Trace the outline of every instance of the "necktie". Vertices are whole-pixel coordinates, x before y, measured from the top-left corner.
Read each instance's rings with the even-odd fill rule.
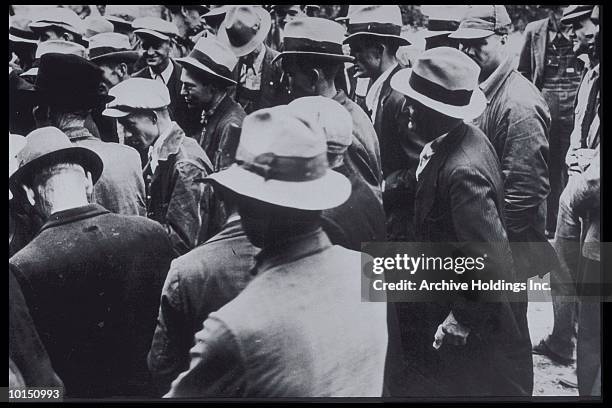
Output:
[[[599,94],[599,83],[600,77],[598,76],[593,83],[592,87],[589,94],[587,105],[583,119],[581,125],[581,144],[582,148],[587,148],[587,142],[589,130],[597,112],[597,101]]]

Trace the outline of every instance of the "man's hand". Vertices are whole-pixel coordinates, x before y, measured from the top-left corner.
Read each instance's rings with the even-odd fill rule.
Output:
[[[443,323],[439,325],[434,337],[434,341],[433,346],[436,350],[440,348],[445,340],[448,344],[457,345],[465,345],[467,342],[467,338],[470,332],[470,329],[460,324],[455,318],[451,311]]]

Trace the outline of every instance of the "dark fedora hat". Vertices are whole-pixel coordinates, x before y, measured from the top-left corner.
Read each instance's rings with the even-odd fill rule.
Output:
[[[101,84],[103,75],[102,71],[98,66],[82,57],[70,54],[49,53],[41,56],[35,84],[37,97],[54,106],[81,108],[89,108],[102,103],[107,103],[115,98],[106,95],[101,92]]]
[[[22,184],[30,185],[37,171],[48,166],[60,163],[72,163],[80,165],[93,176],[91,181],[95,184],[102,174],[103,168],[102,159],[93,151],[84,147],[74,146],[66,135],[60,129],[48,126],[34,130],[26,136],[25,145],[17,155],[18,168],[9,178],[9,187],[16,192],[16,188]]]

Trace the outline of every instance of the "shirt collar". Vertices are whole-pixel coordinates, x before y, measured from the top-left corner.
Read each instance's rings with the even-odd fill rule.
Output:
[[[53,213],[47,220],[41,228],[40,231],[60,225],[80,220],[111,212],[97,204],[91,204],[61,211]]]
[[[226,92],[223,97],[220,98],[211,108],[207,110],[203,110],[201,117],[201,122],[204,123],[210,119],[219,109],[220,107],[229,97]]]
[[[173,72],[173,65],[172,61],[169,61],[168,65],[161,74],[163,80],[166,85],[167,85]],[[149,66],[149,70],[151,78],[156,79],[157,75],[157,74],[153,72],[153,71]]]
[[[260,73],[263,65],[264,58],[266,53],[266,47],[262,43],[262,47],[260,52],[257,56],[253,62],[253,67],[256,73]]]
[[[491,100],[492,100],[514,68],[512,58],[507,57],[496,69],[488,78],[479,85],[481,89],[485,95],[489,104]]]
[[[379,76],[374,82],[371,86],[366,95],[365,101],[368,109],[374,112],[377,108],[378,102],[383,85],[386,80],[391,74],[398,65],[397,61],[395,63]]]
[[[62,132],[66,134],[71,141],[86,139],[96,139],[86,127],[82,126],[72,126],[74,127],[69,127],[62,129]]]
[[[279,245],[262,249],[255,257],[257,262],[255,267],[252,271],[255,273],[263,272],[279,265],[286,264],[323,251],[332,246],[331,242],[328,237],[321,228],[316,229],[318,230],[296,236],[286,241]]]

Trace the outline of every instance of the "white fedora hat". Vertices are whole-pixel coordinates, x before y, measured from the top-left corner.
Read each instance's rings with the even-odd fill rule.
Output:
[[[84,24],[80,17],[72,10],[68,8],[58,7],[49,10],[45,10],[40,16],[30,23],[29,27],[33,30],[38,30],[45,29],[49,27],[57,27],[75,34],[82,36],[84,33]]]
[[[173,23],[157,17],[143,17],[136,19],[132,22],[132,26],[136,35],[147,35],[155,37],[162,40],[167,41],[174,37],[178,36],[179,32],[177,26]]]
[[[425,38],[443,35],[447,35],[453,32],[458,28],[461,21],[467,10],[468,6],[464,5],[421,5],[421,12],[428,17],[427,28],[422,35]]]
[[[266,10],[259,6],[251,6],[250,5],[233,7],[227,12],[217,34],[219,40],[227,45],[234,53],[238,57],[246,55],[252,52],[266,39],[271,27],[271,19],[270,15]]]
[[[339,173],[329,169],[326,138],[323,130],[313,118],[300,115],[286,105],[280,105],[275,107],[256,111],[245,118],[236,155],[237,163],[227,169],[211,175],[207,178],[241,195],[279,206],[311,211],[322,210],[339,206],[347,200],[351,192],[351,185],[348,179]]]
[[[449,47],[438,47],[423,52],[412,68],[408,68],[398,71],[392,78],[390,83],[392,88],[432,109],[450,117],[468,120],[476,118],[485,110],[487,102],[485,96],[478,86],[478,79],[480,72],[480,67],[470,58],[459,50]]]
[[[316,57],[323,57],[341,62],[351,62],[355,58],[343,54],[342,48],[345,29],[338,23],[327,19],[312,17],[305,17],[290,22],[286,24],[284,32],[284,51],[275,58],[276,59],[291,55],[310,55]]]
[[[349,43],[365,36],[384,38],[393,38],[398,40],[402,46],[412,44],[405,38],[401,37],[402,20],[400,7],[396,5],[369,5],[356,8],[350,15],[348,31],[350,35],[343,42]]]
[[[140,52],[132,50],[129,38],[127,35],[115,32],[105,32],[94,36],[89,39],[89,50],[88,48],[89,57],[92,62],[99,63],[103,61],[115,60],[116,61],[137,61]]]
[[[233,75],[232,73],[238,61],[234,53],[223,43],[216,38],[207,36],[200,38],[188,56],[183,58],[176,59],[176,62],[188,69],[194,69],[211,75],[225,82],[229,85],[236,84],[236,81],[232,79]]]

